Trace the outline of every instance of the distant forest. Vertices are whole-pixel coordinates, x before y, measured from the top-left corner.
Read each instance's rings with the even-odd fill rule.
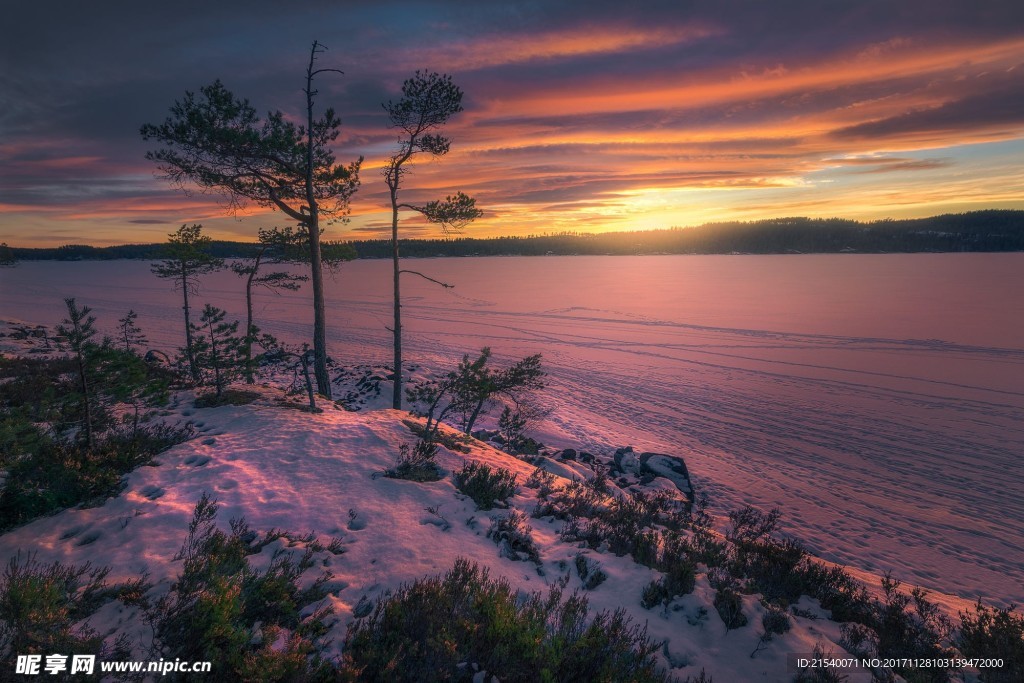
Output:
[[[948,214],[929,218],[864,222],[842,219],[785,218],[745,222],[708,223],[697,227],[595,234],[569,233],[520,237],[433,239],[401,239],[400,244],[403,257],[583,255],[695,254],[898,253],[933,252],[985,252],[1024,251],[1024,210],[986,210],[959,214]],[[106,246],[68,245],[52,248],[10,248],[16,259],[23,260],[158,259],[164,256],[162,244]],[[343,242],[354,248],[359,258],[383,258],[391,256],[389,239]],[[211,246],[212,255],[223,258],[250,256],[256,245],[242,242],[214,241]]]

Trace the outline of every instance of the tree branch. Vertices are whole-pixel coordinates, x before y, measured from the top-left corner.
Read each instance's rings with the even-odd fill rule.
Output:
[[[404,269],[399,271],[401,273],[405,273],[417,275],[427,280],[435,283],[440,285],[445,288],[454,288],[454,285],[443,282],[430,277],[423,274],[417,271],[407,270]]]

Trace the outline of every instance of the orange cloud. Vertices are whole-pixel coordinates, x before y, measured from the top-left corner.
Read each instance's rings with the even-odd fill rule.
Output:
[[[737,65],[694,76],[679,73],[677,82],[660,72],[646,79],[623,79],[609,76],[568,87],[563,83],[556,88],[536,89],[513,98],[491,98],[480,111],[472,112],[473,119],[492,117],[537,116],[558,112],[561,116],[674,108],[688,108],[763,98],[896,79],[906,80],[945,72],[958,74],[977,73],[993,68],[1010,68],[1024,59],[1024,39],[1013,39],[990,44],[969,44],[936,46],[915,44],[883,54],[867,53],[849,56],[837,56],[810,66],[796,65],[786,68],[746,68]]]

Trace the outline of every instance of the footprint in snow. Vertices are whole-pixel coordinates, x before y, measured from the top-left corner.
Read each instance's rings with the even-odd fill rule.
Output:
[[[420,525],[432,525],[438,528],[442,531],[447,531],[451,528],[451,524],[448,521],[438,517],[425,517],[420,520]]]
[[[206,465],[210,462],[211,458],[206,456],[191,455],[184,460],[184,464],[189,465],[196,467],[201,467]]]
[[[75,544],[78,546],[83,546],[88,545],[93,543],[101,537],[102,533],[98,531],[91,531],[84,536]]]
[[[140,494],[149,500],[153,501],[161,497],[166,493],[165,489],[155,485],[148,485],[140,490]]]
[[[67,540],[73,538],[79,534],[83,531],[88,528],[88,525],[81,525],[72,527],[67,530],[60,536],[60,540]]]
[[[216,439],[212,437],[204,439],[201,443],[204,445],[210,446],[215,444],[216,443]]]

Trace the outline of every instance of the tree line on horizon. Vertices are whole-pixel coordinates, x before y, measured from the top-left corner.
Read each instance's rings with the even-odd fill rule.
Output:
[[[694,227],[606,233],[565,232],[553,234],[480,238],[399,239],[403,256],[412,257],[487,256],[581,255],[684,254],[725,254],[844,253],[990,252],[1024,251],[1024,210],[983,210],[922,218],[866,222],[837,218],[817,219],[801,217],[759,220],[750,222],[713,222]],[[69,245],[45,248],[8,248],[11,257],[21,260],[70,260],[157,259],[166,256],[166,243],[109,246]],[[350,258],[390,258],[391,239],[374,240],[324,241],[321,248],[332,253],[352,252]],[[211,240],[205,250],[217,258],[249,258],[259,250],[259,243]]]

